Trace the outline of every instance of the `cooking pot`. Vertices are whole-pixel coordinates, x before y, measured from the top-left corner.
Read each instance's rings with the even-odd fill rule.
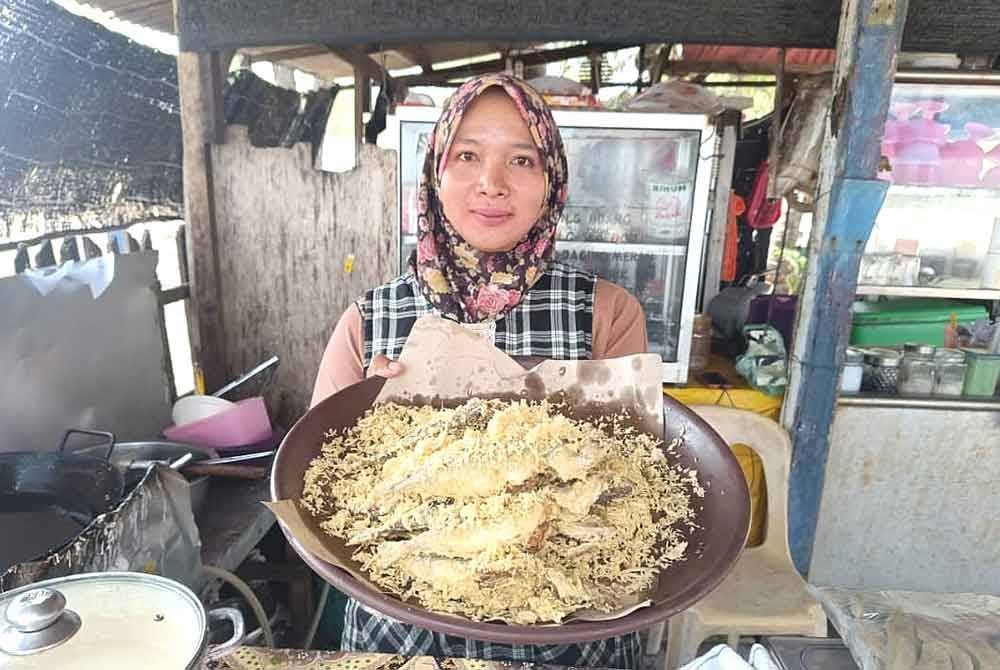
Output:
[[[218,457],[218,453],[211,449],[193,445],[157,440],[158,441],[116,442],[109,462],[124,474],[126,491],[138,484],[144,474],[144,468],[137,469],[133,466],[140,462],[161,461],[172,462],[190,453],[194,462]],[[197,513],[203,504],[211,481],[207,475],[189,477],[192,510]],[[103,455],[99,453],[100,446],[81,448],[74,453],[94,456]]]
[[[0,539],[0,574],[13,564],[37,558],[62,546],[77,536],[95,517],[112,509],[121,501],[124,491],[123,474],[109,462],[114,448],[114,436],[110,433],[72,429],[65,432],[59,452],[10,452],[0,454]],[[107,442],[101,446],[99,455],[84,455],[67,449],[71,436],[79,434],[98,437]],[[18,538],[18,542],[8,542],[5,538]]]
[[[244,635],[244,622],[240,611],[233,608],[220,608],[207,612],[201,603],[187,587],[166,578],[142,573],[107,572],[80,574],[36,583],[0,595],[0,667],[11,670],[70,668],[81,670],[131,670],[139,666],[146,670],[178,670],[199,668],[204,660],[222,657],[240,643]],[[233,634],[225,643],[209,648],[207,631],[208,619],[227,619],[233,624]]]

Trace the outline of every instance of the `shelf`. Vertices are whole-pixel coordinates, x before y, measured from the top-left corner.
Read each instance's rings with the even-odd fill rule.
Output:
[[[916,197],[938,199],[964,198],[987,199],[995,200],[1000,198],[1000,190],[981,187],[922,186],[916,185],[900,185],[892,184],[887,195],[892,196]]]
[[[685,256],[687,252],[687,244],[644,244],[556,240],[556,247],[557,253],[562,250],[600,253],[633,254],[663,256]]]
[[[1000,290],[952,287],[935,287],[919,286],[915,287],[897,286],[880,286],[866,285],[857,287],[856,295],[934,298],[942,298],[976,300],[1000,301]]]
[[[948,410],[979,411],[1000,412],[1000,398],[938,397],[917,397],[889,396],[858,394],[846,394],[839,397],[838,404],[842,406],[859,406],[883,408],[938,409]]]

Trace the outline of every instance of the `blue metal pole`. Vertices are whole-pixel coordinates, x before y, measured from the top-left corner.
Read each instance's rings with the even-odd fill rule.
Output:
[[[786,425],[790,424],[793,448],[789,487],[789,541],[794,562],[801,573],[808,573],[821,499],[832,423],[837,397],[839,364],[848,339],[860,260],[889,184],[876,178],[881,144],[895,70],[896,58],[907,13],[908,0],[843,0],[830,128],[820,178],[808,276],[804,287],[796,345],[793,351],[792,385],[789,390],[790,410],[785,416]]]

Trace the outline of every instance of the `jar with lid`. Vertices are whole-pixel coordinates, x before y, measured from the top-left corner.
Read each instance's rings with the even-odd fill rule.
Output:
[[[864,357],[864,371],[861,390],[889,395],[896,395],[898,390],[899,369],[902,358],[898,351],[890,349],[875,349],[868,352]]]
[[[904,349],[904,355],[899,369],[898,390],[900,395],[912,396],[917,395],[930,395],[934,387],[934,377],[935,365],[934,361],[935,347],[930,345],[918,344],[905,344]]]
[[[864,367],[864,352],[856,348],[848,347],[846,350],[844,363],[842,371],[840,389],[842,393],[857,393],[861,390]]]
[[[940,348],[934,354],[935,376],[933,395],[945,397],[958,397],[962,396],[967,367],[966,356],[962,350]]]

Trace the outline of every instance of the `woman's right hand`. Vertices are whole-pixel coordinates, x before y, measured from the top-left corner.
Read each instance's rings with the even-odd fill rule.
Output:
[[[393,378],[398,376],[403,373],[404,367],[397,361],[391,360],[386,356],[379,354],[374,357],[367,371],[367,377],[378,376],[385,378]]]

